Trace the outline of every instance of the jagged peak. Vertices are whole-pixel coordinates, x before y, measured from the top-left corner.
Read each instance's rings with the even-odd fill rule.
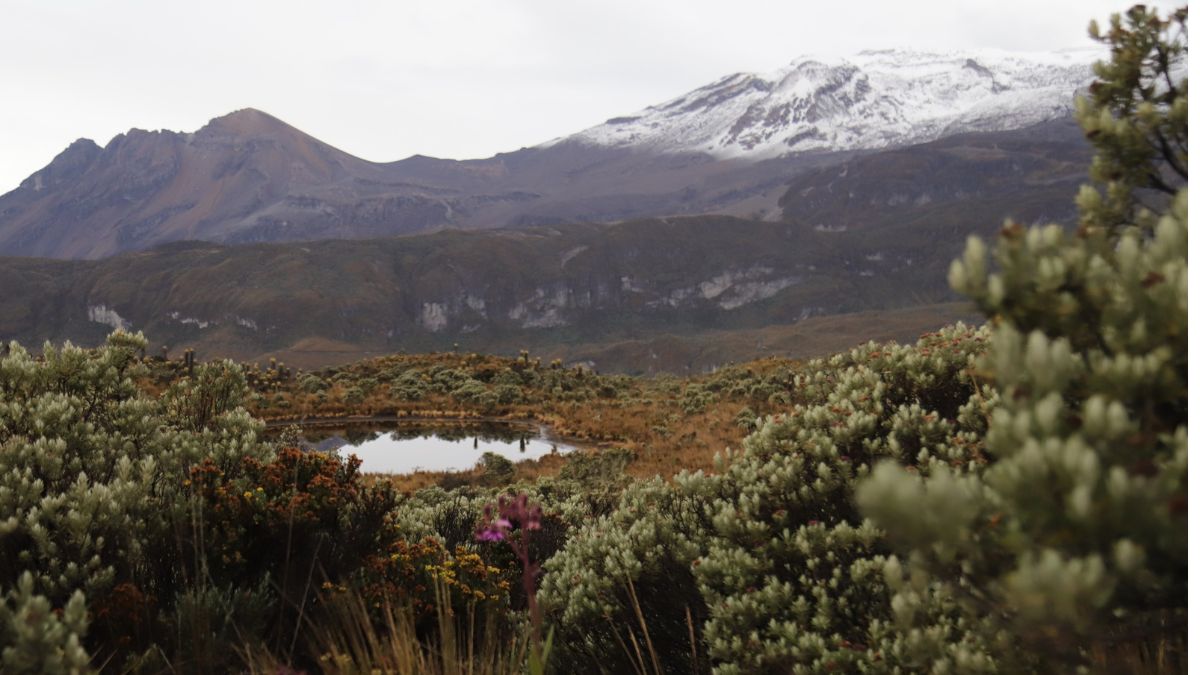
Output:
[[[57,155],[53,159],[42,171],[66,165],[76,165],[89,162],[103,152],[102,147],[93,140],[88,138],[79,138],[71,143]]]
[[[76,176],[85,170],[104,151],[94,140],[87,138],[79,138],[74,141],[66,148],[53,158],[49,164],[28,177],[19,184],[19,189],[30,189],[36,192],[42,190],[58,181]]]
[[[990,50],[874,49],[848,55],[804,54],[772,73],[739,73],[728,75],[671,100],[609,121],[566,138],[548,142],[542,148],[565,141],[610,147],[649,149],[668,152],[700,152],[719,157],[752,157],[758,159],[801,152],[873,149],[926,141],[965,130],[1002,130],[1025,126],[1071,113],[1075,92],[1093,77],[1089,65],[1103,56],[1101,48],[1031,52]]]

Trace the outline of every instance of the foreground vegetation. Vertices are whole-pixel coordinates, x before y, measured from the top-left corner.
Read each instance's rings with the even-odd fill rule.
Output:
[[[872,344],[811,362],[761,362],[689,380],[607,377],[532,360],[463,355],[389,357],[318,375],[244,369],[231,363],[165,364],[143,358],[144,337],[117,332],[98,350],[46,347],[38,357],[13,344],[0,367],[0,669],[18,673],[271,671],[772,673],[777,672],[1182,672],[1186,669],[1187,325],[1186,83],[1170,65],[1186,58],[1186,9],[1163,20],[1139,7],[1114,22],[1104,36],[1114,50],[1079,118],[1097,149],[1093,186],[1081,190],[1079,228],[1005,226],[989,264],[987,246],[973,239],[949,273],[952,286],[976,302],[988,320],[986,327],[950,326],[907,346]],[[361,476],[355,463],[295,449],[288,436],[268,437],[259,416],[286,417],[382,413],[535,417],[564,431],[614,446],[561,457],[533,472],[485,463],[467,485],[396,486]],[[739,446],[703,462],[732,435],[745,435]]]

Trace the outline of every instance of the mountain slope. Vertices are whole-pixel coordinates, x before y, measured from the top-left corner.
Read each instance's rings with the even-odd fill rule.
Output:
[[[387,351],[462,348],[494,353],[538,346],[564,354],[645,369],[658,351],[676,344],[673,362],[697,369],[720,363],[720,354],[746,354],[746,343],[767,340],[758,330],[771,328],[772,344],[796,344],[788,335],[815,335],[806,322],[815,317],[952,301],[944,273],[968,234],[994,233],[1006,215],[1041,220],[1068,216],[1087,167],[1085,142],[1062,121],[1019,132],[968,134],[932,143],[858,157],[806,173],[791,183],[781,204],[787,218],[780,223],[715,216],[634,220],[611,225],[579,224],[479,231],[449,231],[376,240],[241,245],[182,242],[97,261],[0,259],[0,284],[15,291],[0,299],[0,339],[98,341],[115,326],[142,330],[162,344],[197,347],[205,354],[250,358],[266,354],[304,354],[309,365]],[[699,349],[696,341],[661,341],[661,335],[719,331],[722,350]],[[877,335],[860,321],[853,335],[826,336],[834,348]]]
[[[103,146],[81,138],[11,193],[0,196],[0,255],[97,258],[183,239],[231,243],[372,238],[444,228],[482,228],[574,222],[608,222],[641,217],[709,213],[775,218],[782,214],[776,203],[791,181],[805,172],[845,160],[851,154],[906,146],[961,131],[1019,130],[1068,112],[1072,93],[1089,79],[1086,53],[1031,56],[873,52],[842,60],[800,59],[773,76],[733,75],[631,118],[618,119],[564,139],[482,160],[452,161],[418,156],[392,163],[369,163],[329,146],[262,112],[247,109],[216,119],[195,133],[129,131]]]
[[[968,53],[886,50],[864,52],[845,59],[800,58],[780,71],[769,75],[735,74],[667,102],[580,132],[566,139],[608,147],[652,149],[663,152],[699,152],[725,158],[768,158],[803,152],[875,149],[923,142],[962,132],[1012,130],[1071,114],[1075,92],[1091,79],[1090,63],[1100,55],[1092,50],[1021,54],[997,52]]]
[[[818,315],[909,304],[913,298],[947,299],[941,273],[924,274],[927,251],[905,250],[883,263],[866,258],[873,241],[852,235],[835,242],[803,226],[719,217],[690,218],[474,232],[452,231],[379,240],[225,246],[183,242],[97,261],[0,259],[0,281],[11,275],[20,291],[0,304],[0,338],[34,342],[49,338],[95,342],[115,326],[146,331],[153,339],[173,344],[205,345],[205,351],[246,356],[285,348],[300,341],[317,338],[378,350],[449,348],[456,343],[488,351],[525,342],[566,343],[635,336],[647,332],[735,329],[793,322]]]
[[[926,143],[859,156],[803,174],[791,181],[779,201],[783,220],[807,223],[828,232],[865,228],[913,233],[911,226],[924,222],[949,234],[989,219],[997,224],[1006,217],[1027,223],[1047,221],[1071,222],[1075,212],[1074,197],[1080,185],[1087,181],[1092,149],[1073,122],[1054,120],[1017,131],[962,134]]]
[[[216,119],[195,133],[131,131],[118,136],[103,148],[85,139],[75,142],[46,168],[32,175],[14,191],[0,197],[0,250],[8,254],[92,258],[168,241],[194,239],[231,241],[378,235],[418,230],[443,223],[444,208],[436,190],[392,181],[387,166],[363,161],[325,144],[262,112],[247,109]],[[293,226],[300,237],[290,237]]]
[[[877,153],[827,157],[828,164],[780,181],[780,222],[718,216],[636,219],[616,224],[567,224],[475,231],[449,231],[361,241],[336,240],[230,246],[199,242],[179,242],[95,261],[0,257],[0,339],[36,343],[46,339],[94,344],[115,326],[143,330],[158,343],[197,347],[203,354],[249,358],[270,354],[316,366],[387,351],[462,348],[490,352],[536,347],[545,353],[592,360],[616,369],[704,368],[764,347],[795,349],[801,340],[833,350],[870,337],[897,336],[945,314],[916,307],[951,300],[944,273],[968,234],[993,234],[1007,216],[1026,221],[1071,220],[1078,184],[1085,182],[1090,152],[1077,127],[1061,120],[1014,131],[965,134]],[[871,320],[809,323],[816,317],[904,307],[913,312],[874,333]],[[96,148],[80,143],[78,163],[96,162]],[[458,163],[436,167],[446,173],[464,170]],[[38,177],[47,185],[60,176],[50,171]],[[350,160],[329,170],[354,170]],[[58,168],[69,178],[71,163]]]

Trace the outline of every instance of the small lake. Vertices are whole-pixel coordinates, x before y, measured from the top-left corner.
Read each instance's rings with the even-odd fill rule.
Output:
[[[431,426],[419,424],[356,425],[340,428],[314,427],[303,430],[304,445],[310,449],[337,453],[345,458],[355,454],[362,462],[360,470],[365,473],[404,474],[419,471],[463,471],[473,468],[485,452],[492,452],[515,462],[533,460],[548,454],[570,452],[576,448],[550,436],[543,426],[521,424],[486,423],[466,425],[441,425]]]

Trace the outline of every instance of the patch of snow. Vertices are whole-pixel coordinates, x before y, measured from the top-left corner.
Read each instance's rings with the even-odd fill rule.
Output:
[[[739,157],[768,158],[800,152],[871,149],[929,141],[954,133],[1015,129],[1073,113],[1075,93],[1094,79],[1089,65],[1105,56],[1101,49],[1033,53],[894,50],[865,51],[847,58],[801,57],[776,73],[731,75],[672,100],[647,108],[635,115],[613,119],[569,137],[548,142],[545,147],[566,140],[609,147],[642,148],[671,152],[701,152],[723,158]]]

